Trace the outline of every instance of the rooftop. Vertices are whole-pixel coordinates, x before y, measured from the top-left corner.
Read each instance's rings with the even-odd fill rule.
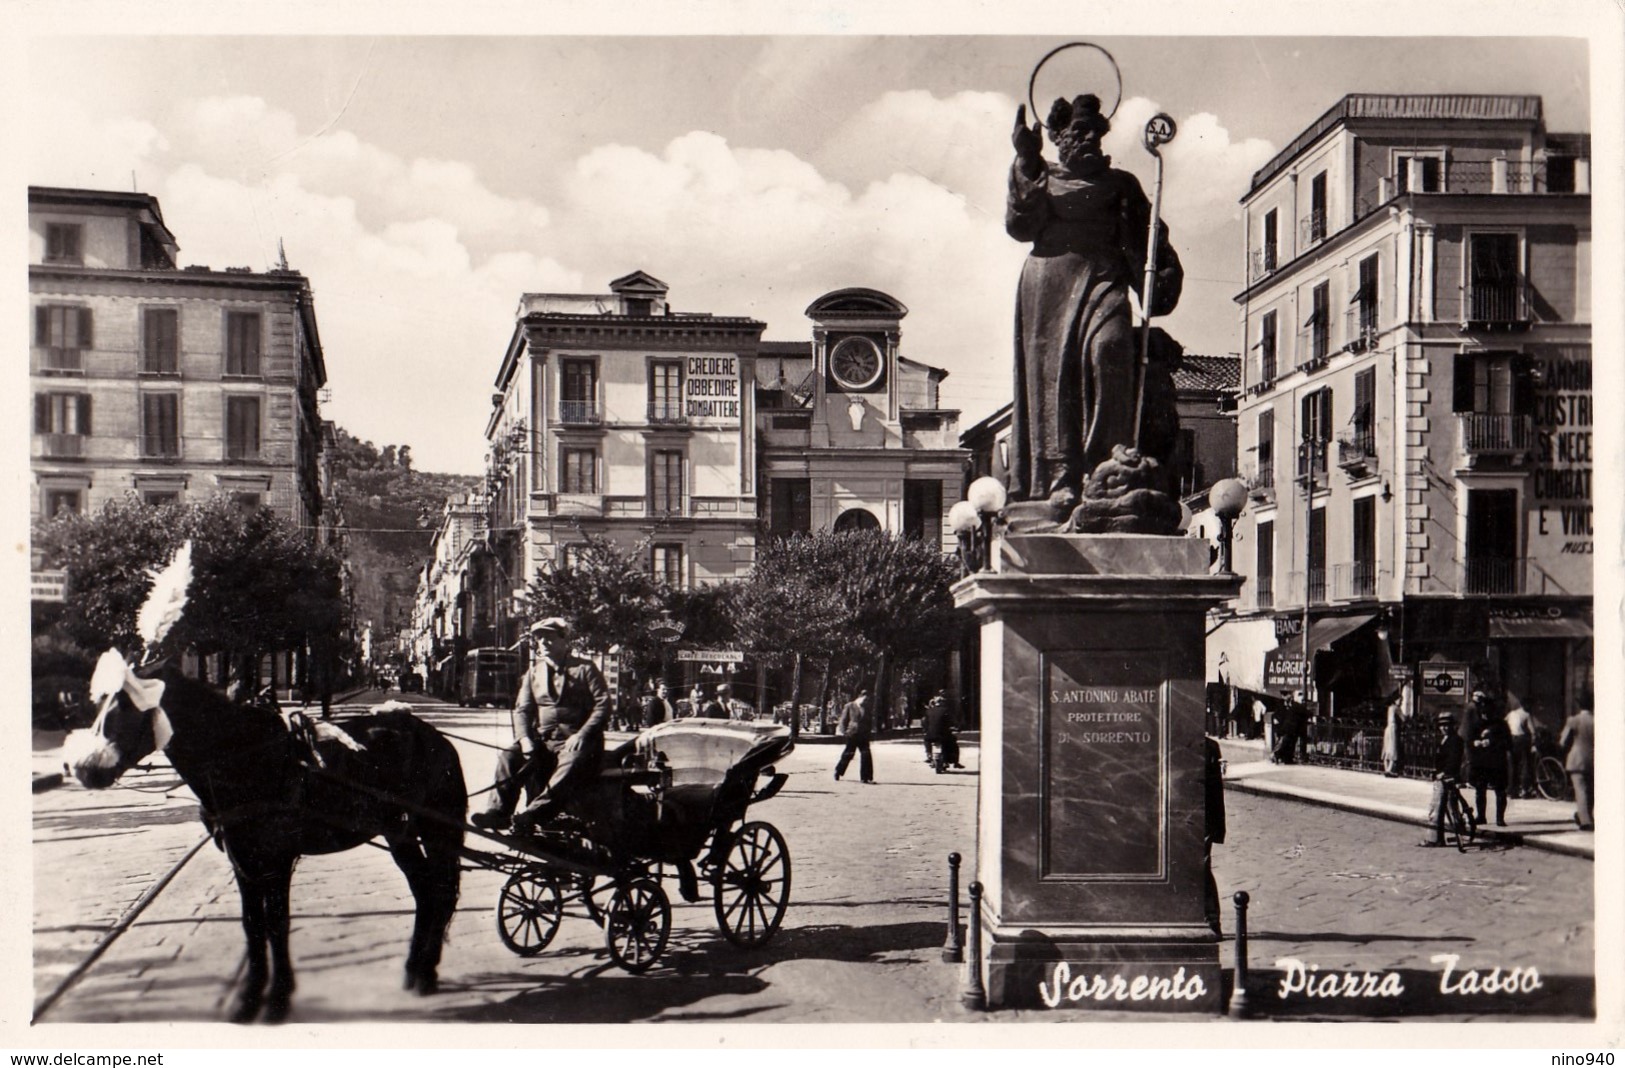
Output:
[[[1249,195],[1280,172],[1285,165],[1331,129],[1349,120],[1389,120],[1427,122],[1496,121],[1539,124],[1542,118],[1542,99],[1537,95],[1442,94],[1348,94],[1332,106],[1252,176]]]

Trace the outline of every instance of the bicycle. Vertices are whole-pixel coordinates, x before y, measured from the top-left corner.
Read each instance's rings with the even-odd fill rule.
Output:
[[[1446,841],[1456,847],[1459,852],[1465,853],[1476,837],[1477,821],[1472,807],[1462,793],[1461,783],[1448,779],[1444,784],[1442,803],[1445,807],[1444,830]]]
[[[1536,730],[1534,746],[1534,784],[1539,796],[1552,801],[1573,801],[1571,783],[1562,756],[1562,751],[1545,727]]]

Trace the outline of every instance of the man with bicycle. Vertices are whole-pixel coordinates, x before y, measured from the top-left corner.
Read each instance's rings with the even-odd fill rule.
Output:
[[[1437,720],[1439,733],[1434,776],[1433,805],[1430,813],[1433,831],[1432,838],[1418,843],[1421,847],[1441,847],[1445,845],[1444,830],[1448,814],[1447,793],[1456,789],[1464,754],[1464,743],[1456,728],[1456,715],[1447,709],[1438,713]]]

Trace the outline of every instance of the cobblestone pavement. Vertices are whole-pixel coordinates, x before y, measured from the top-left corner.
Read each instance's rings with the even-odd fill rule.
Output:
[[[784,832],[794,863],[792,902],[779,937],[756,951],[737,950],[720,938],[709,902],[675,906],[671,943],[659,967],[639,977],[625,974],[608,962],[598,928],[584,916],[567,916],[556,941],[538,958],[514,957],[497,940],[492,909],[503,877],[480,869],[467,874],[441,969],[443,994],[424,1000],[398,990],[411,919],[411,898],[386,853],[372,848],[304,860],[295,877],[293,950],[299,979],[292,1022],[317,1023],[356,1019],[461,1022],[890,1022],[1136,1019],[1080,1010],[971,1014],[960,1007],[961,969],[939,962],[945,934],[946,854],[973,852],[977,750],[965,749],[966,771],[937,776],[923,764],[919,742],[876,743],[876,786],[831,779],[838,746],[806,743],[780,765],[792,778],[783,793],[751,812]],[[1276,1016],[1382,1016],[1383,1006],[1269,1000],[1275,961],[1294,956],[1321,969],[1401,969],[1413,988],[1436,982],[1433,953],[1458,953],[1461,967],[1537,966],[1548,988],[1572,992],[1592,975],[1591,863],[1580,859],[1515,849],[1468,853],[1414,848],[1415,827],[1272,798],[1231,795],[1228,843],[1215,851],[1215,873],[1225,895],[1244,888],[1253,896],[1251,954],[1256,1005]],[[242,954],[236,895],[224,857],[208,846],[49,1015],[50,1021],[218,1020]],[[120,871],[162,870],[148,842],[125,835],[108,841],[108,863],[58,856],[62,868],[36,897],[37,945],[59,938],[67,917],[84,917],[87,928],[119,909],[98,885],[120,886]],[[496,745],[508,736],[501,711],[424,710],[458,740],[471,790],[488,783]],[[67,808],[94,834],[103,797],[73,788],[36,798],[36,830]],[[1432,1019],[1461,1019],[1507,1011],[1481,999],[1419,1001],[1413,1009]],[[193,837],[195,824],[159,824]]]

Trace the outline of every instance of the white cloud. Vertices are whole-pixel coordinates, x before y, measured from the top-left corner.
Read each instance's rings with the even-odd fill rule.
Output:
[[[411,445],[424,469],[475,470],[491,386],[522,291],[602,292],[612,278],[641,267],[668,281],[677,310],[750,315],[766,320],[770,339],[810,338],[804,307],[836,287],[868,286],[892,293],[912,310],[904,325],[904,355],[951,370],[942,400],[977,419],[1008,397],[1011,309],[1025,247],[1003,233],[1003,200],[1014,102],[1000,94],[967,92],[945,97],[914,91],[887,93],[861,108],[826,141],[815,162],[772,147],[739,146],[704,130],[682,134],[657,150],[607,143],[561,163],[558,201],[548,204],[496,192],[468,161],[403,157],[340,128],[318,134],[256,96],[178,102],[162,124],[135,118],[102,121],[70,108],[47,114],[36,133],[36,158],[51,161],[33,180],[121,188],[101,174],[138,167],[141,187],[158,195],[188,263],[268,267],[282,238],[291,264],[312,279],[334,397],[326,413],[363,438]],[[1204,270],[1202,247],[1229,249],[1217,232],[1209,239],[1189,229],[1222,208],[1271,148],[1260,141],[1234,143],[1212,115],[1183,118],[1180,138],[1169,148],[1166,211],[1192,274]],[[1155,105],[1136,98],[1121,108],[1110,146],[1123,162],[1150,175],[1137,132]]]
[[[1175,140],[1161,149],[1164,160],[1163,216],[1173,227],[1207,229],[1240,218],[1239,200],[1253,172],[1273,155],[1276,147],[1266,140],[1254,138],[1234,142],[1215,114],[1204,112],[1176,118],[1178,128]],[[1163,108],[1145,97],[1131,97],[1119,107],[1104,145],[1116,164],[1137,173],[1151,196],[1155,163],[1140,141],[1146,122]]]

